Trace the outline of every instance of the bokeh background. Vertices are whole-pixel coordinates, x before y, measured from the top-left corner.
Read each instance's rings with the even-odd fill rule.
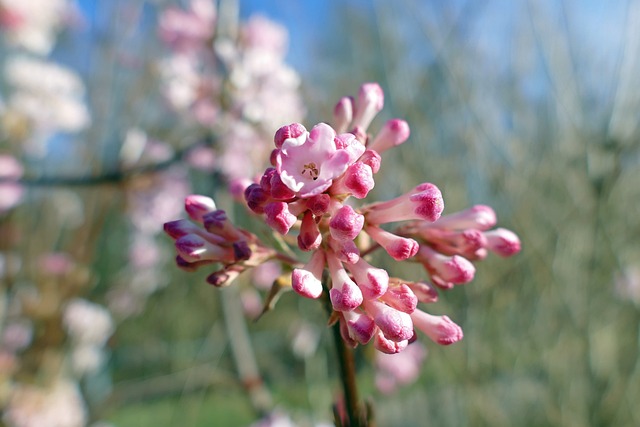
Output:
[[[640,426],[640,106],[640,1],[515,0],[396,1],[364,0],[306,2],[241,0],[220,2],[218,27],[230,32],[257,13],[278,23],[289,33],[284,71],[302,99],[279,124],[240,117],[266,135],[280,125],[301,119],[307,126],[330,120],[333,106],[342,95],[355,95],[361,82],[378,81],[385,90],[385,109],[371,127],[378,130],[386,118],[403,117],[412,127],[409,141],[386,155],[370,199],[393,198],[422,181],[435,182],[443,191],[447,213],[480,203],[494,207],[500,223],[521,237],[523,252],[506,260],[494,256],[479,264],[475,281],[442,294],[432,311],[447,314],[465,329],[465,339],[449,348],[430,345],[418,379],[387,396],[375,388],[375,355],[372,348],[358,348],[357,363],[361,394],[371,397],[379,426]],[[7,162],[0,166],[0,267],[4,346],[1,364],[2,396],[6,403],[15,382],[34,383],[57,373],[76,344],[62,320],[68,302],[80,298],[110,310],[109,340],[99,342],[100,363],[77,380],[89,415],[85,424],[122,426],[245,426],[257,421],[261,408],[275,408],[299,426],[331,423],[331,405],[339,386],[325,312],[315,303],[286,292],[257,322],[242,310],[268,293],[250,287],[261,275],[248,276],[220,291],[205,284],[204,275],[175,269],[170,240],[160,233],[167,212],[180,215],[182,198],[191,191],[211,195],[249,228],[252,221],[227,193],[220,167],[237,165],[232,157],[219,157],[214,169],[196,160],[220,155],[236,122],[223,115],[224,127],[207,126],[208,110],[180,112],[166,101],[169,49],[159,36],[159,18],[168,6],[188,7],[188,2],[128,0],[79,0],[56,28],[54,44],[35,52],[14,43],[5,13],[2,52],[2,131],[0,154],[20,161],[21,174]],[[65,126],[41,126],[12,112],[12,94],[22,89],[10,65],[20,55],[72,69],[78,81],[66,90],[87,109]],[[8,326],[31,337],[9,359]],[[60,111],[65,107],[42,98],[34,109]],[[283,102],[277,90],[266,94],[273,106]],[[422,270],[407,268],[401,274],[419,280]],[[264,385],[246,388],[255,371]],[[215,150],[193,152],[193,141]],[[36,81],[52,71],[34,71]],[[1,0],[0,9],[9,10],[12,2]]]

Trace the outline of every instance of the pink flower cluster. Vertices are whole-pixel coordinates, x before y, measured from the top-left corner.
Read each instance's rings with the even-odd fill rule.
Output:
[[[368,126],[384,104],[383,90],[375,82],[361,85],[357,98],[341,98],[334,111],[334,127],[321,123],[308,130],[298,122],[282,127],[275,134],[271,163],[258,181],[247,186],[243,192],[248,209],[263,216],[265,223],[283,236],[297,229],[297,247],[312,254],[304,265],[293,265],[291,283],[293,290],[304,297],[319,298],[326,289],[334,311],[333,319],[339,322],[344,341],[354,346],[372,341],[378,350],[390,354],[400,352],[416,337],[414,330],[420,330],[436,343],[447,345],[459,341],[463,335],[461,328],[446,316],[432,315],[418,307],[418,302],[431,303],[437,300],[436,288],[430,283],[409,281],[389,276],[386,270],[370,264],[365,255],[380,247],[395,261],[411,260],[423,264],[434,285],[445,289],[471,281],[476,273],[472,261],[483,259],[490,250],[506,257],[520,251],[520,243],[516,234],[504,229],[489,230],[497,223],[495,213],[488,206],[476,206],[466,211],[443,216],[444,202],[440,190],[432,183],[422,183],[404,194],[391,200],[353,207],[352,200],[365,198],[374,186],[374,177],[381,167],[381,153],[406,141],[410,133],[408,123],[399,119],[388,120],[375,137],[367,134]],[[220,262],[234,261],[231,252],[224,254],[208,248],[205,252]],[[203,247],[214,242],[193,231],[187,240]],[[187,262],[201,262],[201,258],[185,256],[184,244],[176,241],[178,252]],[[171,231],[174,223],[169,223],[168,233],[175,237],[180,237]],[[402,222],[394,230],[388,224]],[[326,270],[330,281],[323,279]]]

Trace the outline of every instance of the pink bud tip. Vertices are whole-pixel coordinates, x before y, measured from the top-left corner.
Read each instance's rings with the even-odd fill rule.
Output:
[[[292,287],[295,292],[304,297],[315,299],[321,295],[322,291],[322,285],[320,279],[314,276],[310,271],[302,269],[294,269],[292,273]]]
[[[476,205],[468,209],[443,216],[436,221],[432,226],[441,228],[461,230],[471,228],[481,230],[487,230],[496,225],[497,220],[495,212],[491,207],[484,205]]]
[[[322,292],[322,285],[321,281],[325,265],[325,256],[323,251],[315,251],[307,263],[304,267],[295,269],[292,273],[292,287],[295,292],[307,298],[318,298]]]
[[[406,121],[399,119],[392,119],[387,121],[384,126],[373,141],[367,148],[375,151],[381,153],[391,148],[399,145],[405,142],[409,138],[410,132],[409,126]]]
[[[332,237],[337,240],[354,240],[360,232],[364,224],[364,217],[354,211],[354,210],[351,206],[345,205],[337,211],[330,221],[330,232]]]
[[[398,286],[391,286],[388,290],[380,299],[390,306],[400,311],[407,313],[411,313],[417,308],[418,298],[407,284],[402,284]]]
[[[388,289],[389,277],[387,271],[383,269],[374,267],[361,258],[354,264],[347,264],[347,268],[352,274],[356,283],[360,288],[365,299],[373,299],[378,298],[385,294]]]
[[[427,313],[420,310],[416,310],[410,315],[416,328],[420,330],[436,343],[443,345],[449,345],[459,341],[463,338],[463,330],[449,318],[446,316],[435,316]]]
[[[264,207],[265,203],[269,200],[269,196],[260,185],[255,183],[248,186],[245,190],[244,194],[247,205],[253,212],[258,213],[264,213]]]
[[[440,217],[444,207],[443,197],[438,187],[430,183],[425,183],[415,188],[420,191],[419,192],[410,196],[409,200],[417,204],[415,211],[418,216],[432,222],[436,220]]]
[[[377,331],[379,332],[375,335],[374,346],[380,352],[387,354],[396,354],[400,352],[406,348],[408,344],[408,340],[397,342],[387,339],[381,331]]]
[[[288,187],[282,182],[280,175],[276,172],[271,176],[270,185],[270,191],[271,197],[277,200],[283,200],[287,201],[295,198],[295,193]]]
[[[199,195],[190,195],[185,198],[185,209],[191,219],[198,222],[202,223],[202,218],[205,214],[216,210],[216,206],[214,201],[210,198],[205,196]]]
[[[360,87],[357,99],[355,103],[355,107],[354,118],[352,123],[352,127],[360,127],[365,131],[377,113],[383,108],[384,102],[384,94],[381,87],[376,83],[365,83]]]
[[[338,102],[334,108],[333,116],[334,116],[334,126],[337,132],[341,133],[347,130],[349,124],[352,120],[353,116],[353,99],[350,97],[342,97]]]
[[[511,256],[521,251],[521,245],[520,240],[516,234],[509,230],[502,228],[497,228],[497,229],[488,231],[484,233],[484,237],[487,239],[488,249],[502,256],[506,257]]]
[[[181,220],[177,220],[166,222],[163,227],[165,233],[174,239],[176,239],[187,234],[194,233],[195,225],[189,221],[184,219],[179,219]]]
[[[306,211],[301,222],[300,231],[297,239],[299,248],[304,251],[309,251],[318,249],[322,241],[322,237],[315,219],[311,211]]]
[[[396,342],[400,342],[410,339],[413,335],[413,323],[409,314],[403,312],[395,309],[385,304],[375,300],[365,300],[364,305],[365,309],[373,318],[376,324],[383,333],[386,338]]]
[[[345,281],[340,288],[335,287],[331,289],[329,293],[333,308],[337,311],[349,311],[353,310],[362,304],[363,299],[361,291],[356,284],[351,281]]]
[[[283,126],[276,131],[274,138],[274,143],[277,148],[281,148],[284,141],[290,138],[297,138],[301,135],[306,132],[306,128],[301,124],[297,123],[293,123],[289,125]]]
[[[378,172],[381,166],[381,158],[380,154],[373,150],[369,149],[363,153],[360,159],[361,162],[371,167],[372,171],[374,174]]]
[[[355,198],[362,199],[366,197],[371,189],[373,189],[375,184],[371,167],[362,162],[358,161],[348,167],[344,175],[338,180],[334,182],[330,190],[331,194],[348,194],[354,196]]]
[[[284,236],[295,223],[297,219],[296,216],[289,212],[288,204],[283,202],[271,202],[264,207],[265,221],[269,226]]]
[[[366,314],[355,311],[344,311],[343,315],[347,323],[349,336],[360,344],[367,344],[373,337],[376,331],[376,326],[374,320]]]
[[[419,251],[419,244],[413,239],[401,237],[375,226],[369,226],[364,229],[372,238],[374,240],[384,248],[391,257],[398,261],[402,261],[413,257]]]

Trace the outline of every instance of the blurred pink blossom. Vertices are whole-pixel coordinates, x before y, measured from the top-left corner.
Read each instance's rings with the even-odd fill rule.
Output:
[[[69,22],[69,18],[75,11],[68,0],[49,0],[45,1],[35,0],[0,0],[0,30],[4,31],[10,44],[21,47],[38,54],[48,54],[55,43],[56,32]]]
[[[22,198],[24,190],[22,186],[12,181],[20,179],[23,172],[22,166],[13,156],[0,154],[0,213],[9,209],[17,205]]]
[[[375,361],[376,372],[375,381],[376,386],[383,394],[390,394],[396,391],[399,387],[408,385],[416,381],[420,374],[421,367],[427,355],[427,350],[420,342],[416,341],[410,345],[408,345],[404,351],[396,354],[388,354],[381,352],[376,352]]]

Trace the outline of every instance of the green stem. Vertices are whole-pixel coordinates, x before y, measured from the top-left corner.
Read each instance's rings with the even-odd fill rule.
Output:
[[[336,322],[332,327],[332,331],[337,354],[340,372],[340,378],[344,395],[344,410],[346,419],[342,420],[339,415],[341,411],[335,409],[336,427],[370,427],[365,416],[364,406],[359,399],[356,377],[355,364],[353,351],[343,340],[340,330],[340,323]],[[325,307],[330,315],[334,312],[329,297],[324,297]],[[324,278],[325,295],[328,295],[328,280]]]

